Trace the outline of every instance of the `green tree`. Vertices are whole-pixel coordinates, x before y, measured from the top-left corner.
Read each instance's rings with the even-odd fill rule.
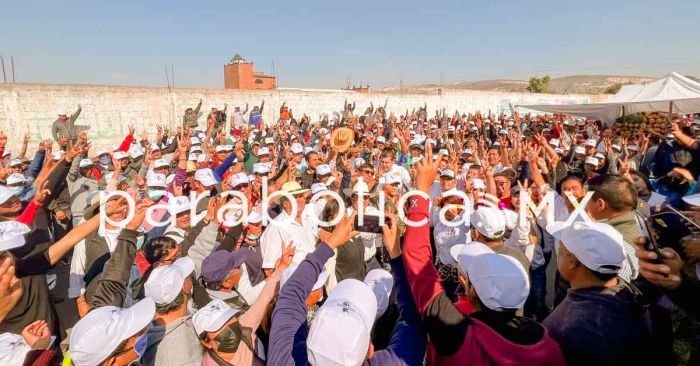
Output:
[[[543,78],[534,77],[530,78],[526,90],[532,93],[552,93],[549,89],[550,76],[546,74]]]
[[[699,82],[700,82],[700,78],[694,76],[686,75],[686,77],[694,81]]]

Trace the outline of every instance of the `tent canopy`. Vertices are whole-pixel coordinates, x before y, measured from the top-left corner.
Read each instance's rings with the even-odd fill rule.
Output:
[[[624,85],[615,95],[609,97],[605,102],[575,105],[519,105],[518,107],[545,112],[588,117],[601,120],[609,124],[613,123],[615,119],[623,115],[623,111],[628,114],[641,112],[668,111],[671,106],[674,112],[681,113],[700,113],[700,84],[677,73],[673,72],[667,76],[647,84]]]

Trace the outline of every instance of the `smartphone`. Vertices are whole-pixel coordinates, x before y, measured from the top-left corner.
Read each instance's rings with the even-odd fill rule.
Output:
[[[382,234],[382,226],[380,223],[379,216],[369,215],[363,215],[363,224],[359,226],[359,216],[355,216],[354,229],[356,231],[369,233]],[[385,223],[390,226],[391,225],[390,220],[385,218]]]
[[[645,249],[648,251],[652,251],[656,253],[657,259],[652,261],[653,263],[660,264],[662,263],[662,258],[663,258],[656,240],[657,234],[656,230],[652,226],[649,221],[646,217],[644,220],[644,224],[649,236],[645,241]]]

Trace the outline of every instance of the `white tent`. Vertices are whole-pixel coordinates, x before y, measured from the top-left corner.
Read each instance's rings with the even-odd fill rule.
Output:
[[[673,72],[667,76],[647,84],[629,85],[622,87],[618,93],[608,98],[606,102],[576,105],[519,105],[519,107],[545,112],[589,117],[601,120],[609,124],[622,115],[641,112],[664,111],[672,111],[678,113],[700,113],[700,84],[677,73]]]

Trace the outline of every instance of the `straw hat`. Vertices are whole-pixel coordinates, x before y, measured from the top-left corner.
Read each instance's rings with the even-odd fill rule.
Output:
[[[345,152],[351,145],[354,140],[354,132],[351,128],[345,127],[341,127],[334,130],[331,135],[330,140],[330,144],[332,149],[340,153]]]

